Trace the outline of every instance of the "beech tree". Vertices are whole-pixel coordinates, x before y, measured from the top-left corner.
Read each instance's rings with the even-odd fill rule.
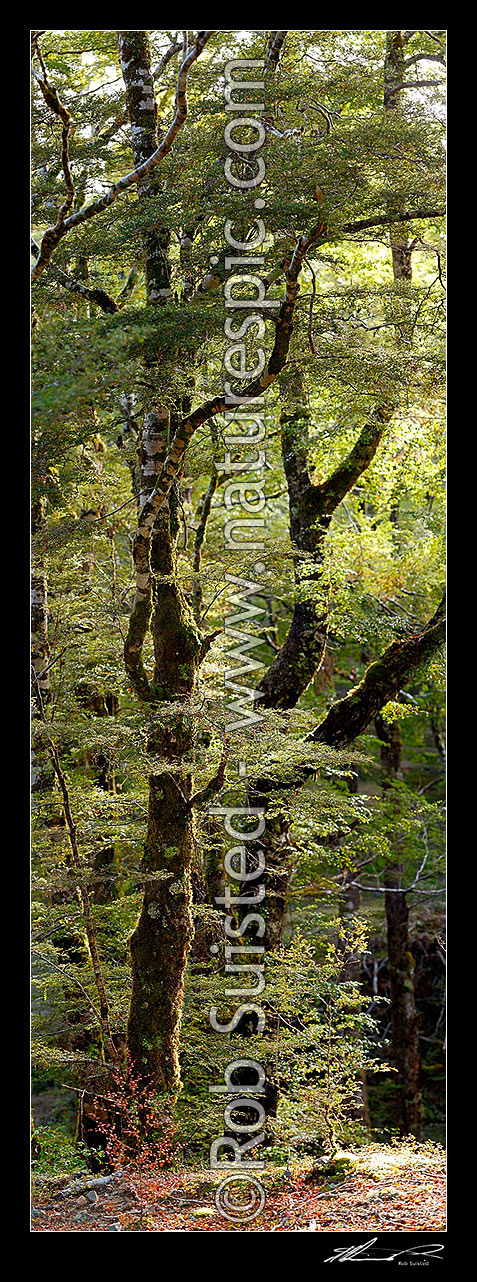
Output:
[[[267,811],[265,945],[272,957],[284,947],[300,827],[312,806],[317,777],[341,778],[373,727],[386,746],[386,706],[401,714],[407,687],[435,681],[445,633],[441,505],[443,260],[442,31],[32,32],[34,159],[32,256],[35,392],[33,434],[33,689],[36,705],[35,752],[49,752],[62,799],[93,969],[105,993],[99,1026],[105,1063],[117,1062],[120,1038],[126,1036],[132,1072],[174,1099],[180,1092],[184,992],[194,958],[209,966],[211,940],[223,940],[223,916],[213,902],[224,880],[214,806],[237,794]],[[224,66],[238,58],[263,60],[263,76],[249,67],[231,105],[258,79],[266,168],[266,236],[255,268],[262,290],[265,363],[261,373],[228,382],[223,369],[226,274],[254,262],[255,193],[226,184]],[[136,920],[131,921],[129,1006],[100,962],[83,859],[101,876],[81,779],[71,726],[81,678],[108,700],[114,714],[102,718],[91,703],[81,731],[120,780],[99,802],[126,861],[140,845],[131,812],[147,809],[140,869],[130,874]],[[266,403],[269,542],[261,552],[267,589],[256,584],[257,551],[223,547],[231,395],[237,404]],[[410,947],[400,852],[386,882],[394,1045],[404,1091],[402,1130],[420,1132],[418,1025],[407,957]],[[230,662],[223,631],[231,594],[226,572],[250,592],[251,609],[267,618],[248,667],[245,725],[229,734],[223,678]],[[360,801],[340,800],[344,827],[361,822]],[[320,684],[330,656],[341,669],[335,690]],[[237,785],[237,763],[249,753],[249,781]],[[248,257],[225,242],[225,223]]]

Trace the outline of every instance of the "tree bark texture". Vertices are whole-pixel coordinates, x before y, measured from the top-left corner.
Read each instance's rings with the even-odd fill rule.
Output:
[[[360,683],[341,699],[334,703],[323,720],[308,737],[312,741],[325,743],[335,747],[346,746],[362,733],[385,704],[396,696],[400,688],[408,682],[417,670],[445,641],[445,598],[443,598],[433,617],[421,631],[402,640],[392,642],[378,659],[368,667]]]
[[[185,973],[193,934],[191,872],[193,840],[191,757],[194,743],[192,718],[187,706],[192,694],[203,647],[202,638],[175,574],[175,543],[177,531],[175,482],[180,473],[186,445],[179,451],[161,503],[150,511],[150,500],[167,461],[178,426],[168,408],[153,401],[144,414],[140,446],[140,483],[138,529],[135,548],[137,588],[125,650],[126,671],[139,697],[152,708],[147,752],[159,762],[149,776],[148,828],[142,864],[144,895],[139,921],[131,939],[132,988],[127,1037],[133,1072],[158,1090],[174,1096],[180,1088],[179,1039]],[[120,31],[119,42],[135,165],[139,166],[157,148],[157,117],[148,38],[144,31]],[[170,234],[154,224],[154,198],[160,195],[158,170],[151,171],[138,183],[138,195],[151,225],[144,233],[145,264],[148,305],[167,305],[172,299],[168,253]],[[150,627],[154,650],[154,671],[150,678],[143,665],[142,646]]]

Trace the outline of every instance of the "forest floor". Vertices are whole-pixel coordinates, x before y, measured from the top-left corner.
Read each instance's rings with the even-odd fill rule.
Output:
[[[172,1231],[176,1232],[233,1231],[401,1232],[442,1232],[445,1228],[445,1156],[442,1149],[430,1144],[420,1145],[403,1142],[395,1146],[369,1146],[349,1155],[350,1167],[344,1176],[321,1175],[310,1180],[310,1163],[292,1171],[270,1166],[266,1175],[260,1177],[266,1191],[266,1204],[257,1218],[249,1223],[232,1224],[217,1210],[214,1193],[224,1175],[208,1170],[174,1173],[165,1170],[140,1174],[128,1169],[100,1179],[89,1176],[80,1179],[35,1177],[32,1204],[32,1232]]]

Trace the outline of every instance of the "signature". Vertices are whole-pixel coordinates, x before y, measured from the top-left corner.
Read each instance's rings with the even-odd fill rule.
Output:
[[[388,1252],[390,1248],[373,1246],[378,1241],[376,1236],[367,1242],[357,1246],[346,1248],[336,1248],[332,1256],[328,1257],[324,1262],[336,1262],[369,1260],[392,1261],[401,1256],[425,1256],[437,1258],[439,1253],[443,1251],[443,1244],[437,1243],[429,1243],[418,1245],[407,1249]]]

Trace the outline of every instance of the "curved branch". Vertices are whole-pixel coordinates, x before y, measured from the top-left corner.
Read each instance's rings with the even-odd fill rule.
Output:
[[[346,746],[362,733],[387,702],[395,697],[401,687],[408,681],[423,662],[443,644],[446,632],[445,599],[444,595],[435,614],[421,632],[391,644],[379,659],[368,667],[361,682],[344,697],[333,704],[323,721],[306,739],[311,742],[320,742],[336,747]]]
[[[177,134],[187,118],[188,108],[186,93],[187,81],[191,66],[200,56],[215,31],[210,30],[199,33],[190,52],[184,57],[179,70],[176,92],[174,119],[159,146],[146,161],[114,183],[105,195],[78,210],[67,218],[63,217],[54,227],[47,229],[42,238],[39,256],[32,270],[32,283],[36,280],[44,270],[59,242],[68,231],[97,215],[110,206],[121,193],[140,181],[168,154]]]
[[[346,696],[333,704],[323,721],[305,738],[304,743],[321,743],[337,748],[347,747],[364,731],[369,723],[385,705],[410,680],[421,663],[430,657],[445,642],[445,595],[432,618],[418,634],[406,638],[401,642],[393,642],[384,652],[380,659],[370,665],[358,686]],[[290,767],[289,775],[273,778],[272,774],[254,779],[251,787],[255,794],[268,794],[273,792],[299,788],[315,775],[317,767],[304,762]]]
[[[32,40],[32,57],[35,52],[40,62],[42,77],[32,68],[32,73],[39,86],[44,99],[51,112],[62,120],[62,146],[61,163],[66,185],[66,198],[59,210],[55,227],[51,229],[52,233],[60,238],[67,214],[73,203],[75,192],[69,164],[68,140],[73,128],[71,115],[60,99],[57,90],[49,84],[46,68],[38,44],[38,34]]]
[[[333,513],[373,459],[395,407],[383,407],[378,409],[372,422],[364,426],[356,443],[345,459],[323,484],[311,484],[305,458],[292,445],[284,456],[288,487],[292,536],[299,551],[308,553],[313,561],[305,564],[306,579],[317,579],[321,571],[324,539]],[[295,603],[291,625],[283,644],[257,686],[256,698],[262,699],[262,708],[292,708],[310,684],[323,662],[327,639],[328,623],[328,609],[310,596]],[[297,566],[296,575],[298,580],[301,572]]]
[[[419,219],[426,219],[438,217],[444,217],[446,212],[445,208],[428,208],[424,207],[413,211],[381,215],[366,219],[362,219],[352,223],[345,224],[333,239],[336,239],[339,234],[348,233],[352,233],[356,231],[366,230],[381,226],[388,226],[393,223],[403,223]]]
[[[216,396],[189,414],[178,427],[154,489],[140,512],[133,553],[136,568],[137,588],[125,649],[126,670],[133,676],[130,661],[133,657],[133,670],[140,673],[140,653],[148,627],[152,584],[149,558],[150,538],[157,515],[167,498],[173,483],[182,467],[186,449],[196,429],[235,402],[240,403],[259,398],[277,378],[286,363],[292,332],[294,313],[299,290],[299,276],[304,260],[312,247],[320,240],[328,237],[328,229],[325,221],[319,220],[310,231],[302,234],[296,244],[286,275],[286,293],[276,320],[274,345],[266,367],[260,376],[234,394]],[[344,226],[343,231],[386,225],[398,221],[407,221],[413,217],[429,217],[437,211],[421,211],[400,215],[384,215]],[[136,607],[141,607],[138,619]]]
[[[313,519],[329,521],[333,513],[345,497],[354,486],[361,475],[367,470],[375,455],[385,430],[395,410],[395,406],[383,406],[379,406],[372,420],[363,427],[355,444],[343,461],[323,483],[312,486],[309,504]]]
[[[204,808],[219,793],[223,786],[224,782],[226,765],[229,753],[229,739],[224,735],[222,756],[219,765],[215,774],[206,786],[191,797],[187,804],[188,809],[199,808]]]
[[[420,53],[415,55],[412,57],[405,59],[402,65],[404,70],[409,67],[422,61],[433,62],[437,62],[443,64],[445,67],[445,58],[443,53],[439,54]]]

